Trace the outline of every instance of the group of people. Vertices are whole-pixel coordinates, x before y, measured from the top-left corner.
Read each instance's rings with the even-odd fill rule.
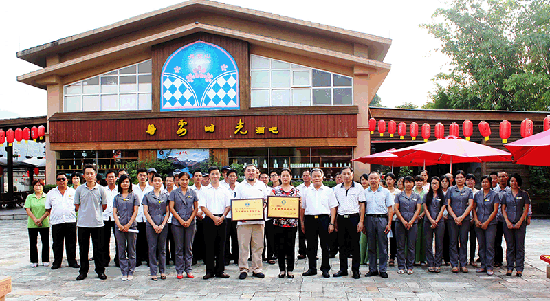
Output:
[[[192,267],[197,259],[203,259],[206,266],[204,279],[229,277],[224,268],[233,259],[239,266],[239,279],[245,279],[251,271],[252,277],[263,278],[262,259],[279,265],[279,278],[293,278],[296,236],[299,240],[298,259],[309,258],[308,269],[301,276],[317,275],[317,253],[320,245],[322,254],[320,270],[324,278],[330,277],[329,257],[334,256],[334,244],[340,253],[340,268],[332,277],[348,276],[348,258],[352,257],[351,272],[353,278],[360,278],[359,267],[368,258],[368,276],[388,277],[387,266],[397,257],[398,273],[412,274],[415,262],[427,260],[428,272],[439,272],[443,262],[450,262],[453,272],[466,272],[468,234],[475,233],[479,247],[478,252],[481,266],[476,270],[492,276],[494,263],[502,263],[502,234],[507,238],[507,276],[515,269],[517,277],[523,273],[525,233],[530,203],[528,194],[521,189],[522,179],[517,173],[509,178],[504,171],[480,178],[482,190],[475,191],[475,177],[460,171],[455,174],[456,186],[452,176],[434,177],[427,183],[427,171],[414,178],[409,176],[397,179],[392,172],[382,176],[377,172],[361,175],[360,183],[354,182],[353,168],[343,167],[337,178],[339,183],[332,188],[323,185],[324,173],[319,167],[302,173],[303,183],[297,187],[292,186],[292,172],[286,168],[267,175],[251,164],[244,167],[244,181],[238,182],[237,171],[228,168],[211,167],[205,175],[199,170],[190,175],[186,171],[161,177],[154,168],[137,170],[137,184],[133,184],[125,170],[107,171],[104,184],[100,185],[94,165],[86,165],[83,170],[85,182],[80,186],[80,174],[70,176],[74,187],[69,187],[67,174],[58,173],[55,187],[44,196],[42,181],[33,181],[34,193],[28,196],[25,203],[28,219],[31,266],[38,266],[37,235],[41,235],[43,265],[49,266],[49,224],[52,228],[54,260],[51,269],[61,268],[64,243],[69,267],[80,268],[77,280],[85,279],[89,271],[89,242],[91,237],[96,273],[101,280],[108,279],[104,272],[111,260],[109,252],[110,238],[113,230],[116,244],[115,265],[119,267],[124,281],[133,279],[135,267],[146,261],[150,269],[150,280],[166,279],[167,260],[174,260],[177,278],[194,278]],[[270,196],[300,197],[301,208],[298,218],[267,218],[261,221],[231,221],[231,199],[265,199]],[[80,266],[76,260],[76,240],[77,236],[80,250]]]

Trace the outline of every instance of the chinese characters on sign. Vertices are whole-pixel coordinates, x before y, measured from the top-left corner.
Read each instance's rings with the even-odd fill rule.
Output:
[[[186,135],[187,133],[187,129],[184,128],[188,123],[182,119],[178,123],[178,127],[179,127],[176,133],[178,136],[182,137]]]
[[[266,130],[271,133],[277,135],[279,132],[277,126],[272,127],[261,126],[257,126],[255,129],[255,135],[266,135]],[[176,134],[181,137],[186,136],[188,133],[186,126],[188,126],[188,122],[183,119],[178,121],[177,127]],[[234,134],[247,135],[249,131],[245,129],[245,122],[240,118],[235,128]],[[147,128],[145,132],[152,136],[156,134],[157,130],[156,126],[153,124],[148,124]],[[213,123],[209,125],[204,125],[204,131],[207,133],[214,133],[216,127]]]
[[[154,124],[149,124],[147,129],[146,133],[152,136],[153,135],[155,134],[156,130],[156,128]]]
[[[247,130],[243,131],[242,130],[244,127],[244,122],[243,124],[242,119],[239,119],[239,121],[236,127],[235,128],[234,134],[240,133],[242,135],[246,135],[248,131]]]

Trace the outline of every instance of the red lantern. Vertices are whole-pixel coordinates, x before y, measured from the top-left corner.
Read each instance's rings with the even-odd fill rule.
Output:
[[[36,139],[38,138],[38,130],[36,126],[33,126],[31,129],[31,137],[36,143]]]
[[[30,129],[27,127],[26,126],[23,130],[23,138],[26,142],[27,144],[29,139],[30,141]]]
[[[546,131],[550,129],[550,116],[548,116],[544,118],[544,131]]]
[[[491,135],[491,131],[490,127],[488,123],[484,121],[481,121],[478,125],[479,130],[481,134],[485,139],[485,141],[489,140],[489,136]]]
[[[404,135],[405,136],[407,132],[407,128],[406,123],[402,122],[400,122],[398,126],[398,134],[400,137],[400,139],[404,139]]]
[[[21,128],[16,128],[14,135],[15,139],[19,144],[22,139],[23,135]]]
[[[38,135],[40,139],[41,141],[45,135],[45,127],[42,125],[41,124],[38,128]]]
[[[427,142],[430,137],[431,128],[429,124],[428,123],[424,123],[421,128],[421,134],[424,140],[424,142]]]
[[[449,130],[449,135],[452,136],[459,137],[459,125],[455,122],[454,122],[450,125]]]
[[[372,135],[376,129],[376,120],[373,118],[372,117],[369,121],[369,129],[371,133]]]
[[[34,175],[38,175],[39,173],[39,168],[37,167],[35,168],[34,169]]]
[[[30,177],[30,172],[28,169],[26,175],[28,177]]]
[[[505,120],[501,121],[503,122],[500,122],[500,126],[499,130],[500,138],[502,139],[503,143],[507,143],[507,139],[510,137],[511,133],[511,124],[509,121]]]
[[[10,128],[6,133],[6,138],[8,142],[8,146],[12,146],[12,144],[14,141],[14,131]]]
[[[439,122],[439,123],[436,124],[434,128],[434,136],[437,138],[435,139],[440,139],[444,138],[444,128],[443,124]]]
[[[1,128],[0,130],[0,145],[3,145],[5,141],[5,133]]]
[[[388,132],[390,135],[390,137],[393,137],[396,131],[397,126],[395,121],[391,120],[390,121],[388,124]]]
[[[410,135],[412,138],[412,140],[415,140],[418,135],[418,124],[416,122],[412,122],[410,126]]]
[[[465,120],[463,123],[463,136],[469,141],[471,136],[473,135],[473,123],[469,120]]]
[[[381,137],[385,135],[384,134],[386,130],[386,122],[384,120],[380,120],[378,123],[378,130],[380,134]]]
[[[527,118],[521,122],[520,132],[522,137],[525,138],[531,136],[533,133],[533,122],[529,119]]]

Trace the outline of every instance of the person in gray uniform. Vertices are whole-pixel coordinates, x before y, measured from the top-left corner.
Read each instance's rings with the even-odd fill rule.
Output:
[[[516,272],[516,276],[521,277],[524,269],[525,253],[526,218],[529,210],[530,201],[529,194],[520,188],[522,184],[522,179],[519,174],[513,174],[510,178],[510,191],[506,192],[501,199],[502,212],[505,222],[504,232],[507,248],[506,252],[507,270],[506,275],[511,276],[515,266]]]
[[[163,184],[162,177],[156,173],[152,175],[153,191],[148,192],[144,197],[142,201],[144,215],[147,221],[146,230],[146,234],[148,245],[148,252],[151,276],[151,280],[156,281],[157,279],[157,270],[160,272],[162,281],[166,279],[165,269],[166,261],[166,241],[168,233],[168,228],[164,226],[167,224],[169,216],[168,198],[169,194],[162,188]],[[157,260],[157,248],[158,250],[158,263]]]
[[[114,197],[113,204],[113,217],[116,225],[115,230],[116,245],[118,249],[119,263],[123,281],[132,280],[136,264],[136,252],[137,222],[135,221],[140,204],[139,199],[132,191],[132,187],[129,176],[124,174],[120,176],[118,183],[118,189],[119,193]]]
[[[366,211],[365,226],[363,230],[368,237],[369,270],[365,276],[368,277],[380,275],[383,278],[389,278],[386,270],[387,266],[388,248],[388,242],[387,235],[391,229],[391,223],[393,215],[393,208],[394,202],[389,191],[380,185],[380,176],[378,172],[372,172],[368,175],[369,187],[364,190],[366,201]],[[377,257],[377,246],[379,255]],[[377,268],[377,259],[379,262]]]
[[[493,270],[494,254],[494,242],[496,234],[497,220],[496,218],[500,200],[498,193],[491,189],[492,183],[491,177],[486,175],[481,178],[481,182],[482,190],[478,191],[474,196],[474,204],[473,217],[477,239],[479,246],[478,253],[481,260],[481,267],[475,271],[479,273],[487,273],[490,277],[494,274]]]
[[[168,198],[169,202],[169,211],[173,215],[171,228],[174,236],[176,253],[175,258],[175,262],[178,279],[182,279],[184,270],[188,278],[194,278],[191,267],[193,258],[192,247],[196,229],[195,217],[198,210],[198,203],[199,199],[197,193],[188,187],[189,181],[189,174],[182,171],[179,175],[179,187],[171,192]]]
[[[453,222],[450,223],[450,258],[453,273],[457,273],[460,271],[467,274],[468,270],[466,267],[467,261],[467,246],[470,221],[470,212],[473,206],[473,193],[471,189],[465,186],[465,174],[463,170],[458,170],[455,177],[456,182],[456,186],[450,187],[446,195],[446,199],[449,215]],[[458,245],[460,242],[460,248]]]
[[[445,231],[445,223],[443,217],[446,205],[445,200],[445,196],[441,187],[441,182],[439,178],[435,176],[431,178],[429,190],[423,197],[424,210],[426,213],[426,217],[424,220],[425,238],[426,246],[426,257],[428,265],[428,271],[437,273],[441,272],[440,268],[443,257],[443,243]],[[435,255],[433,252],[433,243],[435,237]]]
[[[416,193],[412,191],[416,181],[410,176],[406,176],[404,179],[405,190],[396,195],[394,208],[397,216],[396,230],[398,273],[404,275],[406,267],[408,274],[412,274],[415,257],[415,251],[417,236],[417,227],[418,217],[420,213],[422,198]],[[407,242],[406,259],[405,256],[405,240]]]

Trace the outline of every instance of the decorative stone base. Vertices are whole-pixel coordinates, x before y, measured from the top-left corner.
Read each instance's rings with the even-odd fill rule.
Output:
[[[0,301],[4,301],[5,300],[5,296],[12,291],[12,288],[11,277],[6,277],[8,278],[1,279],[0,282]]]

